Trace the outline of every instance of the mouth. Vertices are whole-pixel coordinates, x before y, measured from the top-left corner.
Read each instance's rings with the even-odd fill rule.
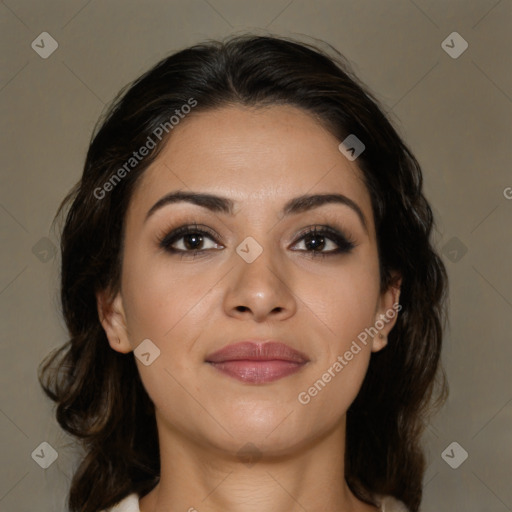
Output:
[[[217,370],[228,376],[244,382],[258,384],[272,382],[298,372],[309,362],[309,358],[304,354],[280,342],[270,341],[263,342],[243,341],[225,347],[207,356],[205,361]]]

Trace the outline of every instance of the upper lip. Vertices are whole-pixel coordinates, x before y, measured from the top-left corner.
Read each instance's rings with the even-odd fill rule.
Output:
[[[294,362],[299,363],[305,363],[310,360],[305,354],[281,342],[272,340],[261,341],[247,340],[228,345],[210,354],[206,358],[206,362],[213,363],[217,363],[229,361],[238,361],[242,360],[255,361],[264,361],[277,360]]]

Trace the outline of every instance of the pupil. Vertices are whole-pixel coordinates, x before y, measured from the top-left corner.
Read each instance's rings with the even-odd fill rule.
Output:
[[[189,249],[196,249],[201,245],[202,241],[202,235],[194,234],[189,234],[184,237],[185,246]]]
[[[308,235],[305,240],[305,244],[308,249],[313,249],[313,250],[324,247],[324,238],[323,236],[312,234],[314,235]],[[315,240],[318,240],[319,238],[320,242],[315,242]]]

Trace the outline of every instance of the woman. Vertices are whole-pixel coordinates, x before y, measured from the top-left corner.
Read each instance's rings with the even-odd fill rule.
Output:
[[[420,439],[430,412],[446,398],[447,388],[440,362],[447,282],[445,269],[429,240],[434,218],[423,192],[420,166],[381,110],[376,100],[355,78],[339,53],[332,57],[312,46],[281,38],[245,35],[196,45],[168,57],[138,79],[115,103],[91,142],[82,178],[61,206],[70,205],[62,235],[62,306],[71,339],[41,365],[40,381],[49,397],[57,403],[58,424],[83,442],[85,456],[73,477],[68,503],[72,512],[125,511],[155,512],[170,511],[418,511],[425,465]]]

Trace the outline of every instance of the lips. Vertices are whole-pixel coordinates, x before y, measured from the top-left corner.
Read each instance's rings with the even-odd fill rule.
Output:
[[[224,374],[242,381],[252,383],[262,383],[274,381],[295,373],[303,368],[309,360],[306,355],[280,342],[268,340],[264,342],[245,341],[226,346],[206,357],[205,361]]]

